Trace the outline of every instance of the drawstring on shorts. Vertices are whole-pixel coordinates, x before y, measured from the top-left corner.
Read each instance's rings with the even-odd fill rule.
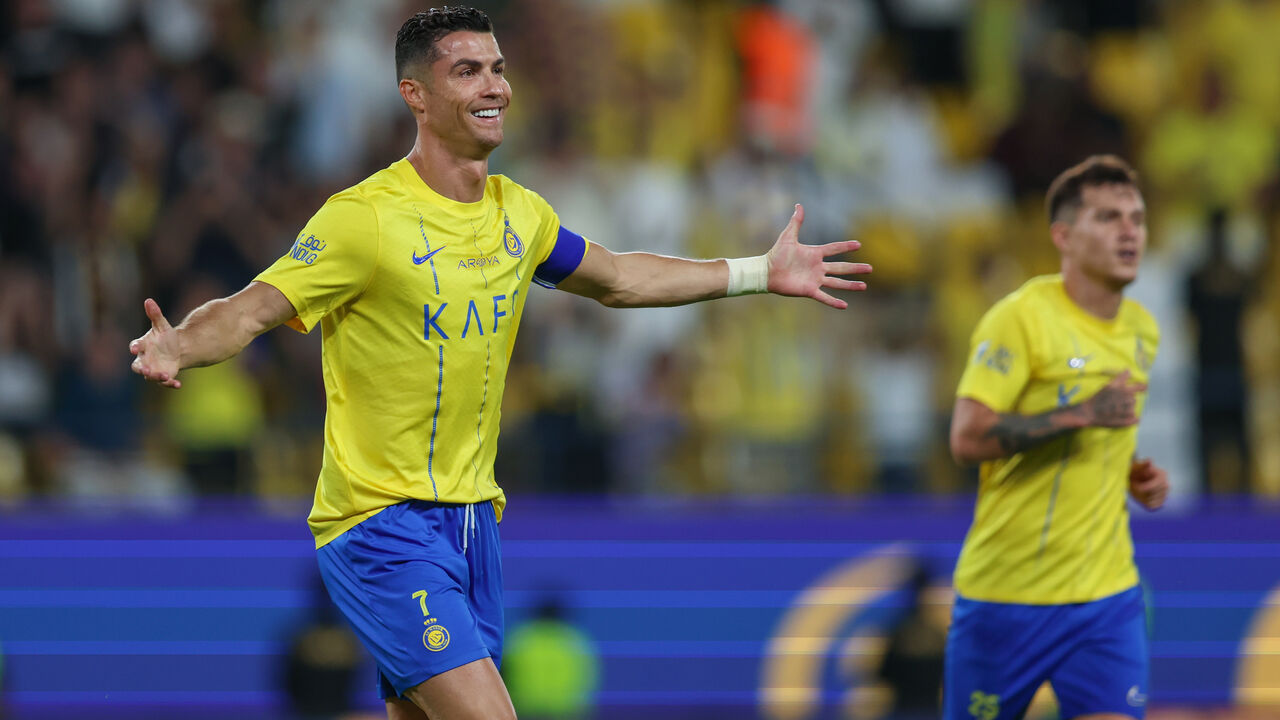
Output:
[[[465,555],[468,548],[468,535],[476,536],[477,530],[477,524],[474,504],[467,504],[464,519],[464,525],[462,531],[462,548]]]

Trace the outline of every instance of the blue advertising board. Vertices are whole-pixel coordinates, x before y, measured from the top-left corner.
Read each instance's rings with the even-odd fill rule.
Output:
[[[786,720],[837,717],[873,678],[886,631],[903,612],[909,576],[922,566],[937,587],[926,595],[945,617],[949,578],[973,509],[970,499],[771,499],[755,501],[685,501],[626,498],[556,499],[515,497],[502,525],[509,628],[518,625],[551,594],[564,604],[570,620],[590,637],[602,663],[598,717],[759,717]],[[2,702],[13,717],[174,717],[282,718],[281,663],[290,635],[311,616],[318,601],[315,557],[302,506],[266,509],[246,503],[208,504],[160,513],[121,508],[32,505],[0,511],[0,647],[4,657]],[[1238,502],[1133,517],[1138,561],[1149,595],[1152,642],[1151,706],[1226,706],[1237,702],[1280,703],[1280,511]],[[378,709],[371,676],[359,692],[362,705]]]

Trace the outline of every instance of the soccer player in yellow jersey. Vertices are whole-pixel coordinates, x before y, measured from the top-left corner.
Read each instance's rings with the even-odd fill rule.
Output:
[[[756,258],[698,261],[640,253],[615,254],[566,229],[542,197],[488,170],[488,156],[500,144],[511,92],[489,18],[477,10],[454,7],[415,14],[398,31],[395,50],[399,92],[416,120],[418,138],[407,157],[330,198],[307,224],[287,253],[240,292],[199,307],[173,328],[152,299],[143,304],[153,327],[130,345],[135,373],[174,389],[180,369],[220,362],[238,353],[256,336],[282,323],[302,332],[321,327],[327,405],[323,462],[310,518],[326,588],[378,663],[380,690],[392,719],[498,720],[515,716],[498,671],[502,646],[501,564],[497,525],[506,502],[493,470],[506,370],[531,281],[555,287],[616,307],[670,306],[753,292],[812,298],[839,309],[847,305],[824,289],[863,290],[865,283],[836,276],[870,272],[866,264],[823,260],[857,248],[856,241],[806,247],[797,241],[804,213],[800,205],[768,254]]]
[[[1136,434],[1149,374],[1160,336],[1154,319],[1136,301],[1124,299],[1124,288],[1135,280],[1146,242],[1145,207],[1134,170],[1115,156],[1094,156],[1061,174],[1049,188],[1047,200],[1051,239],[1061,255],[1061,274],[1034,278],[990,309],[972,335],[972,350],[958,389],[951,429],[951,451],[960,463],[982,463],[977,507],[955,571],[956,602],[948,640],[943,715],[949,720],[1021,718],[1039,685],[1051,681],[1064,718],[1143,718],[1146,699],[1148,660],[1143,601],[1133,555],[1125,490],[1149,511],[1161,507],[1169,489],[1165,470],[1135,457]]]

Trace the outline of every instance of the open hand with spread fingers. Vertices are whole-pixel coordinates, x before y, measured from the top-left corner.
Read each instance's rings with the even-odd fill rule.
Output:
[[[862,292],[867,287],[865,282],[846,279],[838,276],[869,274],[873,270],[869,264],[838,261],[826,261],[827,257],[840,255],[859,249],[860,243],[856,241],[844,241],[812,246],[799,243],[799,231],[804,219],[804,209],[798,203],[790,220],[767,255],[769,268],[767,288],[769,292],[785,296],[808,297],[838,309],[845,309],[848,304],[843,300],[836,298],[825,292],[824,288]]]
[[[149,298],[144,301],[144,310],[151,322],[151,328],[142,336],[129,343],[129,350],[135,357],[131,365],[132,370],[146,379],[174,389],[181,387],[181,382],[175,377],[181,368],[180,362],[181,350],[178,332],[169,324],[155,300]]]

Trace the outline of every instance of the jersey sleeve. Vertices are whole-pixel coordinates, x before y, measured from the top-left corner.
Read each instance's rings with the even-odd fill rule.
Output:
[[[977,400],[996,412],[1008,412],[1014,409],[1031,375],[1030,343],[1016,305],[1002,301],[986,313],[971,336],[969,356],[956,395]]]
[[[585,256],[589,244],[584,237],[562,226],[556,213],[549,203],[535,192],[526,190],[539,219],[539,230],[535,240],[536,264],[532,281],[544,287],[552,288],[575,271]]]
[[[356,193],[342,193],[329,199],[309,221],[287,253],[254,279],[280,289],[293,306],[298,315],[286,324],[301,332],[309,332],[321,318],[357,297],[367,287],[376,265],[379,245],[377,217],[371,205]]]
[[[547,258],[536,267],[533,279],[534,282],[544,287],[553,288],[577,269],[587,252],[588,244],[584,237],[560,225],[552,249]]]

